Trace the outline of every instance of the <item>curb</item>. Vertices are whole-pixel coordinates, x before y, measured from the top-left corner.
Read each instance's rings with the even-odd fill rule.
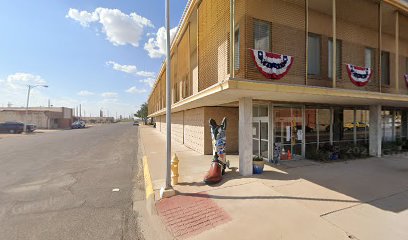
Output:
[[[147,156],[143,156],[143,169],[145,184],[145,192],[146,206],[147,210],[150,215],[156,214],[155,203],[155,196],[153,188],[153,184],[151,178],[149,167],[148,163]]]
[[[140,133],[141,133],[140,129],[138,129],[139,137],[139,150],[142,154],[143,171],[145,186],[145,195],[146,207],[147,211],[150,216],[154,215],[158,215],[157,214],[155,206],[155,192],[153,188],[153,185],[147,156],[145,154],[145,150],[143,141]]]

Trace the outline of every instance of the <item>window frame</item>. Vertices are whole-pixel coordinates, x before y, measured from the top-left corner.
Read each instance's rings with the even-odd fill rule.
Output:
[[[309,48],[308,51],[308,58],[307,60],[308,64],[307,68],[308,72],[308,77],[315,78],[320,78],[322,75],[322,35],[314,33],[309,32],[308,35],[308,43],[309,41],[308,48],[312,47],[311,46],[309,38],[311,37],[319,40],[318,52],[319,50],[318,59],[318,64],[319,64],[318,68],[318,72],[317,74],[313,73],[309,70],[309,65],[311,62],[309,58],[311,57],[310,50]]]
[[[386,86],[390,86],[391,80],[391,76],[390,78],[391,73],[390,68],[390,52],[386,51],[381,51],[381,81],[381,85]],[[383,54],[386,54],[388,59],[386,60],[388,61],[387,68],[387,75],[386,73],[387,78],[387,82],[383,82],[386,80],[382,77],[384,77],[384,71],[383,67],[385,66],[384,63],[383,58]]]
[[[342,62],[343,56],[342,58],[343,46],[343,41],[340,39],[336,39],[336,80],[342,80]],[[328,41],[328,77],[329,79],[333,79],[332,72],[332,64],[333,58],[332,54],[333,46],[333,38],[329,38]],[[330,47],[330,43],[331,45],[331,50]]]
[[[239,70],[240,68],[240,28],[238,24],[235,28],[234,39],[235,40],[234,45],[234,70]]]
[[[259,19],[254,18],[253,21],[253,43],[254,49],[266,51],[268,51],[270,52],[272,48],[272,31],[271,22]],[[256,46],[257,41],[256,36],[257,29],[256,26],[257,23],[259,23],[267,25],[268,29],[268,47],[267,49],[263,49]]]
[[[369,67],[373,69],[375,66],[375,48],[369,47],[365,47],[364,52],[364,65],[365,67]],[[366,57],[367,50],[368,51],[372,52],[371,53],[371,57],[370,62],[371,60],[371,65],[369,66],[367,66]]]

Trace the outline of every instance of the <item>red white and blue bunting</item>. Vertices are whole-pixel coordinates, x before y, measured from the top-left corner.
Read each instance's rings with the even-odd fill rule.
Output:
[[[372,70],[371,68],[361,67],[350,64],[346,64],[347,71],[350,79],[353,84],[359,87],[361,87],[367,85],[372,75]]]
[[[404,75],[405,81],[407,87],[408,89],[408,73]]]
[[[249,49],[251,53],[257,68],[266,78],[278,80],[285,76],[289,71],[293,63],[294,59],[292,56],[288,56],[269,52],[266,52],[261,50]]]

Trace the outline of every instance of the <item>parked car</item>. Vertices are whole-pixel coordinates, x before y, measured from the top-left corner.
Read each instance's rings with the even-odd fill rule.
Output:
[[[27,124],[26,127],[26,132],[34,132],[37,128],[38,127],[34,124]]]
[[[138,121],[134,121],[133,124],[135,126],[139,126],[139,122]]]
[[[72,129],[76,129],[85,128],[85,122],[83,121],[74,121],[76,122],[72,123],[71,127]]]
[[[24,130],[24,123],[18,122],[2,122],[4,123],[0,123],[0,132],[5,133],[15,134],[19,134],[23,132]]]

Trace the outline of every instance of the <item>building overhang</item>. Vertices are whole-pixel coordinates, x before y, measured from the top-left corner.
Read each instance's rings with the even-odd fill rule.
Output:
[[[284,84],[276,82],[257,81],[234,78],[224,82],[216,84],[204,90],[177,103],[172,105],[172,112],[176,112],[206,106],[217,106],[224,105],[236,102],[241,98],[250,97],[255,100],[261,100],[279,102],[302,104],[337,105],[344,106],[360,106],[379,105],[391,107],[408,108],[408,95],[393,94],[365,91],[335,88],[330,88],[310,86]],[[165,114],[165,109],[150,114],[149,117],[153,117]]]

